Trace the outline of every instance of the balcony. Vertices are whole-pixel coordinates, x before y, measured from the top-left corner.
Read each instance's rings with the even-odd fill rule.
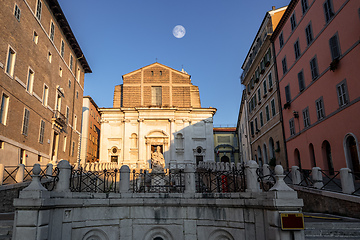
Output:
[[[65,115],[60,112],[61,111],[56,110],[55,109],[54,114],[52,118],[52,122],[56,124],[61,129],[65,128],[66,126],[66,119]]]

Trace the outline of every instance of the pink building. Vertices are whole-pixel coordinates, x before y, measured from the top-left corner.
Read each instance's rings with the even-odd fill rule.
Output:
[[[360,0],[292,0],[277,27],[272,37],[276,55],[280,94],[287,151],[290,166],[295,165],[305,169],[317,166],[324,170],[337,171],[342,168],[347,167],[356,172],[360,172],[359,163],[360,116],[360,76],[358,72],[360,65]]]

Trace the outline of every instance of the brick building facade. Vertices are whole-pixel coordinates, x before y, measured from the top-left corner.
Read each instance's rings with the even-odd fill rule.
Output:
[[[83,89],[84,83],[84,74],[91,72],[90,68],[74,36],[57,0],[0,0],[0,19],[0,107],[0,163],[7,165],[16,165],[20,163],[31,165],[37,162],[45,164],[51,161],[56,162],[60,159],[67,159],[71,162],[77,161],[79,143]]]

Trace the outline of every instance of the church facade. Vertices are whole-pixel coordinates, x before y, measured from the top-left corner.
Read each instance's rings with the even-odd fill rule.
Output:
[[[151,159],[153,154],[157,152],[162,155],[165,160],[165,168],[186,163],[197,163],[201,161],[214,161],[213,116],[216,112],[216,108],[201,108],[199,89],[191,83],[191,76],[184,71],[179,71],[158,63],[154,63],[124,75],[123,76],[123,84],[115,86],[113,108],[99,108],[101,116],[100,162],[117,162],[120,166],[125,164],[132,168],[152,168]]]

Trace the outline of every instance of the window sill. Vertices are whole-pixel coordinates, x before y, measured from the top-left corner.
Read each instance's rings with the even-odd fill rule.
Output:
[[[15,77],[15,81],[17,81],[20,85],[26,89],[26,85],[17,77]]]

